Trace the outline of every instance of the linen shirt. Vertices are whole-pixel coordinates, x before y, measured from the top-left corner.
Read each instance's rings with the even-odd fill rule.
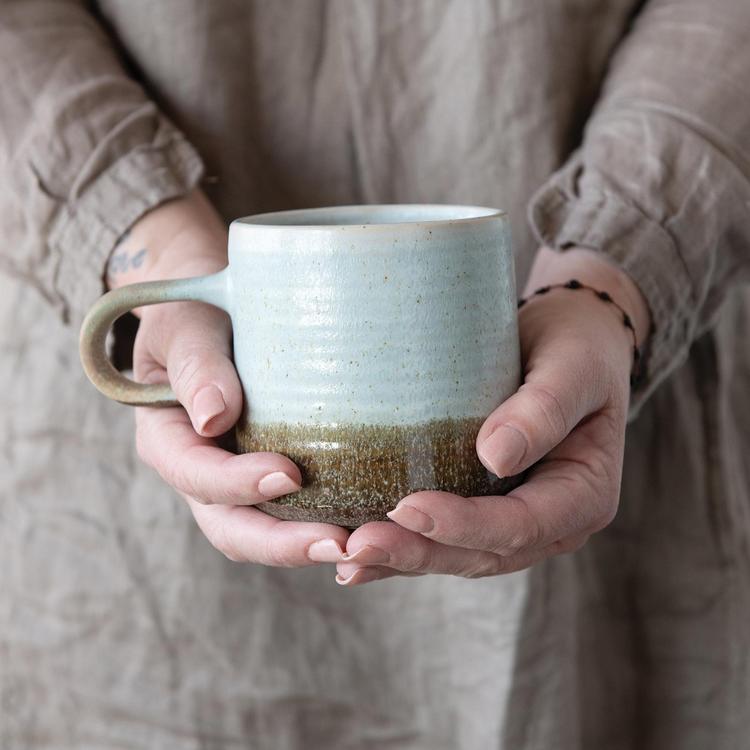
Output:
[[[351,748],[728,750],[746,746],[750,735],[750,246],[750,3],[746,0],[265,0],[0,0],[0,494],[0,746],[5,750],[56,748],[282,749]],[[620,510],[615,521],[580,550],[515,575],[471,581],[439,576],[387,581],[350,591],[335,586],[330,566],[287,570],[232,564],[205,542],[183,502],[134,455],[132,411],[96,394],[77,362],[77,330],[84,313],[102,291],[105,263],[118,237],[145,212],[200,185],[227,220],[267,210],[351,203],[460,203],[502,207],[511,215],[519,286],[539,245],[592,248],[629,273],[647,299],[653,323],[645,382],[632,396]]]

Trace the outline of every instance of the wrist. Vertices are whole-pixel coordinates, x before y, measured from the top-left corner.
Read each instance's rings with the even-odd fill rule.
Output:
[[[214,273],[227,264],[227,230],[221,218],[203,195],[197,190],[186,196],[160,205],[140,218],[120,239],[110,255],[106,271],[106,282],[109,289],[148,280],[179,278]]]
[[[524,292],[523,297],[531,295],[537,288],[549,285],[562,284],[574,279],[601,292],[607,292],[615,303],[627,313],[632,322],[637,346],[642,347],[648,337],[651,323],[649,309],[644,297],[635,283],[626,273],[607,261],[605,257],[593,251],[581,248],[574,248],[561,253],[542,247],[538,252],[532,267]],[[599,304],[604,304],[594,298],[591,300]]]
[[[529,296],[519,311],[519,324],[524,362],[527,369],[534,369],[537,365],[535,358],[540,352],[555,357],[561,364],[572,359],[579,363],[586,363],[586,369],[578,372],[578,381],[584,384],[590,375],[597,382],[606,371],[614,377],[604,379],[609,383],[627,384],[631,375],[637,374],[638,365],[633,353],[633,332],[623,324],[622,313],[610,303],[601,299],[588,287],[572,288],[561,285],[544,285],[549,291]]]

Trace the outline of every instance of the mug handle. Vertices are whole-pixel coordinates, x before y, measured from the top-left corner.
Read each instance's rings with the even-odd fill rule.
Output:
[[[121,403],[136,406],[168,407],[181,405],[169,384],[141,384],[128,379],[115,369],[107,356],[105,344],[108,331],[117,319],[134,308],[167,302],[184,301],[201,301],[215,306],[229,313],[230,280],[228,267],[215,274],[184,279],[143,282],[125,286],[108,292],[97,301],[85,317],[81,328],[79,344],[80,357],[85,373],[96,388],[105,396]]]

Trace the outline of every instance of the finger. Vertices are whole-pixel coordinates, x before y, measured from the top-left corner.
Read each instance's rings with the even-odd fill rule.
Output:
[[[196,432],[204,436],[217,436],[229,430],[239,418],[242,405],[242,392],[240,382],[231,359],[231,325],[227,314],[215,308],[201,303],[182,303],[167,311],[158,311],[159,318],[154,319],[153,327],[158,330],[153,333],[149,348],[155,359],[165,364],[169,381],[178,399],[186,409]]]
[[[166,365],[168,376],[177,397],[186,408],[196,432],[206,436],[215,436],[224,433],[233,426],[239,417],[242,404],[242,392],[239,380],[231,358],[231,329],[226,314],[214,308],[203,305],[194,305],[190,320],[185,324],[174,329],[167,348]]]
[[[341,527],[327,524],[284,521],[274,518],[254,508],[238,506],[209,506],[202,504],[192,497],[185,496],[197,523],[212,545],[234,562],[248,562],[280,567],[302,567],[325,562],[334,563],[340,561],[349,533]]]
[[[341,578],[353,575],[357,566],[385,566],[403,573],[423,574],[428,573],[441,573],[473,578],[517,569],[513,566],[529,564],[523,558],[509,561],[491,553],[448,546],[411,532],[397,525],[384,522],[374,522],[359,528],[350,536],[347,546],[347,553],[337,568]]]
[[[384,566],[360,566],[355,563],[339,563],[337,566],[337,572],[335,578],[335,582],[344,587],[351,587],[386,579],[394,577],[417,577],[423,575],[422,573],[410,573],[400,571]]]
[[[597,437],[601,438],[601,430],[579,428],[540,464],[525,483],[505,496],[464,498],[444,492],[424,491],[405,497],[388,516],[402,527],[443,544],[474,550],[482,550],[506,557],[514,555],[521,551],[536,551],[554,544],[559,540],[589,534],[602,528],[612,520],[617,507],[619,462],[607,449],[592,443]],[[580,454],[589,456],[586,462],[579,458]]]
[[[421,543],[414,539],[408,540],[396,534],[378,534],[384,530],[362,528],[366,532],[358,535],[359,529],[350,536],[347,546],[347,553],[337,565],[336,583],[347,587],[359,585],[395,576],[416,576],[432,573],[450,574],[470,578],[476,578],[517,572],[533,565],[548,557],[574,552],[581,548],[588,539],[588,535],[580,535],[557,541],[539,550],[526,550],[509,557],[497,555],[477,555],[467,550],[459,550],[460,554],[445,545],[433,544],[432,549],[404,554],[405,545]],[[420,555],[425,562],[417,569],[412,568],[413,562]],[[385,553],[389,556],[385,564],[369,564],[369,559],[385,560]],[[404,560],[408,560],[409,570],[402,569]]]
[[[298,467],[287,457],[272,453],[253,453],[237,455],[218,448],[212,440],[196,435],[183,408],[137,408],[136,413],[136,446],[141,459],[156,470],[167,483],[184,493],[197,498],[206,503],[245,505],[272,499],[300,489],[302,479]]]
[[[483,424],[478,434],[476,444],[478,456],[484,465],[499,477],[511,476],[525,470],[559,444],[584,417],[602,407],[606,399],[605,391],[596,384],[593,366],[583,367],[580,361],[550,349],[550,357],[542,359],[538,357],[521,388],[496,409]]]

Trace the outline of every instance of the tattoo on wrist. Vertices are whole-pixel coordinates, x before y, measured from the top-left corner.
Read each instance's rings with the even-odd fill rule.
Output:
[[[124,273],[130,270],[137,269],[143,265],[148,252],[148,248],[143,248],[132,254],[127,248],[120,250],[116,250],[110,258],[107,268],[107,275],[112,276]],[[118,243],[122,242],[123,237]]]

